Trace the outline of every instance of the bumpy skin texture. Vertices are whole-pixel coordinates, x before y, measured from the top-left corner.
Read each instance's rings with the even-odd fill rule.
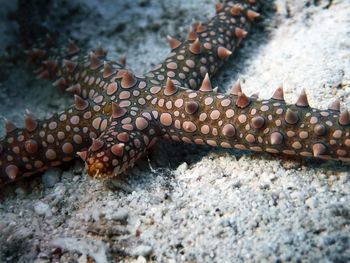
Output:
[[[216,6],[217,15],[205,24],[195,24],[187,40],[182,43],[175,39],[168,38],[172,51],[165,61],[143,76],[136,77],[119,64],[106,61],[102,49],[97,49],[86,57],[76,55],[76,47],[71,44],[69,50],[69,60],[54,59],[58,64],[45,62],[40,72],[43,76],[57,79],[55,83],[64,87],[71,85],[69,91],[76,93],[75,105],[47,120],[37,121],[28,116],[26,128],[20,130],[8,124],[6,137],[0,142],[0,184],[11,182],[24,176],[33,174],[74,158],[77,152],[86,163],[87,174],[97,178],[103,178],[115,176],[123,172],[133,165],[158,139],[163,138],[190,143],[205,144],[227,148],[233,148],[297,156],[350,161],[350,117],[347,111],[339,112],[339,103],[334,103],[329,110],[318,110],[309,107],[305,93],[301,94],[296,104],[288,105],[283,98],[283,90],[279,88],[270,100],[260,100],[254,97],[247,97],[240,88],[239,84],[234,85],[230,94],[218,94],[211,86],[209,79],[231,54],[245,36],[251,23],[258,18],[257,6],[254,0],[228,1]],[[45,57],[45,53],[35,57]]]

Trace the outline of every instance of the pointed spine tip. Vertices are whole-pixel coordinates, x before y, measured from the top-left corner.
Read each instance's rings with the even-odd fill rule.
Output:
[[[284,101],[284,95],[283,86],[281,86],[277,88],[274,93],[272,97],[271,98],[276,100],[283,101]]]
[[[224,47],[220,47],[222,46],[218,47],[217,53],[219,58],[222,59],[224,59],[230,56],[233,53],[230,50]]]
[[[246,16],[247,14],[248,19],[253,22],[255,20],[260,17],[260,14],[252,10],[248,10]]]
[[[67,80],[65,78],[61,77],[60,78],[55,81],[54,81],[52,85],[55,87],[64,88],[67,86]]]
[[[329,104],[328,109],[331,110],[338,111],[339,113],[340,109],[340,100],[338,99]]]
[[[230,93],[231,95],[238,96],[239,93],[242,93],[241,84],[240,85],[240,80],[238,79],[232,87]]]
[[[189,47],[189,51],[194,54],[200,54],[201,50],[200,41],[199,43],[199,38],[195,38],[197,39],[192,43],[191,43]]]
[[[68,55],[74,55],[79,52],[79,48],[78,47],[73,40],[69,40],[67,48],[68,52]]]
[[[339,117],[339,124],[343,126],[349,125],[350,123],[350,115],[348,110],[342,110]]]
[[[243,8],[240,4],[236,4],[232,6],[230,10],[230,14],[233,16],[238,16],[241,12],[243,9]]]
[[[73,73],[76,68],[78,64],[77,63],[70,60],[64,59],[63,61],[63,65],[67,70],[69,73]]]
[[[235,36],[239,39],[245,38],[247,36],[248,32],[241,28],[237,27],[235,29]]]
[[[199,90],[203,92],[211,92],[213,90],[212,87],[210,80],[209,75],[207,72],[204,79],[202,82],[201,86]]]
[[[197,33],[191,28],[188,34],[187,40],[188,39],[190,41],[195,41],[197,38]]]
[[[99,45],[94,51],[94,54],[98,57],[105,57],[107,54],[107,50],[106,50]]]
[[[114,74],[116,73],[116,69],[115,71],[114,68],[106,61],[104,61],[103,76],[103,78],[108,78]]]
[[[78,95],[74,95],[74,104],[76,105],[74,105],[77,110],[82,111],[88,108],[89,104],[90,103],[86,100],[85,100]]]
[[[86,161],[87,157],[87,151],[83,151],[75,153],[84,161]]]
[[[316,157],[316,158],[320,156],[320,155],[324,155],[326,152],[326,146],[324,144],[320,143],[317,143],[312,146],[312,148],[314,157]]]
[[[121,56],[120,56],[119,60],[119,64],[123,66],[123,68],[126,64],[126,57],[127,56],[123,55]]]
[[[29,111],[30,110],[26,110],[25,112],[24,119],[25,127],[29,132],[33,132],[37,127],[38,123],[37,122]]]
[[[95,70],[102,66],[103,65],[103,61],[99,59],[99,58],[92,50],[89,55],[90,64],[90,68],[93,70]]]
[[[303,107],[309,107],[309,104],[305,90],[306,89],[302,89],[301,93],[296,103],[296,106]]]
[[[199,21],[196,21],[191,24],[193,25],[191,25],[193,30],[196,31],[197,28],[200,23]]]
[[[166,96],[170,96],[176,93],[177,92],[177,88],[174,84],[172,80],[168,77],[166,83],[165,90],[164,88],[164,93]]]
[[[58,64],[59,63],[55,60],[44,60],[46,61],[42,61],[42,63],[46,69],[50,72],[55,72],[57,68]]]
[[[46,79],[46,80],[50,79],[50,75],[48,70],[45,70],[41,72],[36,76],[38,79]]]
[[[127,89],[133,87],[137,82],[137,80],[132,72],[126,71],[125,72],[122,77],[121,86],[122,88]]]
[[[222,10],[223,6],[221,3],[216,3],[215,6],[216,13],[218,13]]]
[[[250,100],[249,99],[243,92],[239,92],[237,96],[238,96],[236,102],[236,106],[240,108],[244,108],[246,107],[250,104]]]
[[[81,87],[79,83],[78,83],[76,84],[75,84],[67,88],[66,91],[71,93],[73,94],[77,94],[77,95],[81,94]]]
[[[13,123],[5,118],[5,129],[7,134],[12,132],[17,129],[17,126]]]
[[[173,50],[180,46],[181,44],[181,42],[175,38],[172,37],[168,35],[167,38],[167,40],[171,49],[172,50]]]
[[[207,30],[207,28],[201,23],[199,23],[196,28],[195,30],[197,33],[201,33]]]
[[[115,78],[118,79],[122,79],[125,74],[126,74],[127,70],[125,69],[119,69],[116,71],[116,75]]]

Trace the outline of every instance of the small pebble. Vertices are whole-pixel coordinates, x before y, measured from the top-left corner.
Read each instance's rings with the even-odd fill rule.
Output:
[[[131,256],[141,256],[146,257],[150,255],[152,253],[153,249],[151,246],[145,245],[142,245],[138,246],[129,250],[131,251],[129,252]]]
[[[312,198],[308,198],[305,202],[305,203],[308,207],[313,209],[317,208],[318,204],[318,203],[317,199],[310,197]]]
[[[35,213],[39,215],[47,217],[51,217],[52,215],[52,213],[49,205],[41,201],[39,201],[35,204],[34,209]]]
[[[73,178],[73,182],[78,182],[76,181],[80,180],[80,176],[74,176]]]
[[[131,262],[133,263],[147,263],[147,261],[145,257],[140,256],[135,260]]]
[[[185,173],[185,172],[188,168],[188,164],[186,162],[182,163],[179,167],[178,165],[177,172],[177,173],[181,173],[179,174],[184,173]]]

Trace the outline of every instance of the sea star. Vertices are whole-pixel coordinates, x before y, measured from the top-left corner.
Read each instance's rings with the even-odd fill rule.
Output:
[[[251,23],[259,17],[255,0],[238,0],[216,5],[217,14],[206,23],[195,23],[186,41],[182,42],[172,37],[167,38],[172,51],[165,61],[143,76],[135,76],[121,64],[106,60],[106,53],[102,48],[98,48],[87,56],[79,55],[79,48],[72,42],[68,46],[66,55],[51,54],[45,50],[33,50],[28,55],[32,62],[41,64],[40,78],[56,78],[54,86],[68,87],[67,91],[75,93],[75,104],[64,111],[44,120],[35,120],[28,111],[25,118],[25,129],[19,129],[10,122],[6,123],[6,136],[0,143],[0,185],[34,174],[75,158],[77,154],[85,161],[87,173],[96,178],[109,178],[122,173],[130,167],[160,138],[164,138],[187,143],[206,144],[214,147],[235,148],[286,155],[350,161],[350,143],[349,132],[350,116],[347,110],[340,112],[339,100],[332,104],[327,111],[310,108],[304,89],[295,104],[288,105],[284,100],[282,87],[278,88],[270,100],[261,100],[254,96],[248,97],[242,92],[239,82],[234,84],[230,94],[220,94],[212,87],[209,76],[213,76],[247,34]]]

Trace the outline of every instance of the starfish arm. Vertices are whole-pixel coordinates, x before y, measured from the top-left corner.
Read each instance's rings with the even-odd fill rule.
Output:
[[[131,116],[136,116],[140,108],[134,106],[142,106],[144,98],[140,98],[141,92],[147,92],[145,89],[147,85],[143,78],[137,78],[130,72],[126,70],[118,70],[103,81],[103,76],[105,71],[103,69],[96,71],[91,71],[87,81],[90,91],[86,100],[75,94],[75,104],[65,111],[55,115],[48,119],[44,120],[36,120],[31,115],[26,116],[25,123],[25,128],[18,128],[8,121],[6,127],[7,134],[0,142],[0,186],[7,183],[17,180],[24,176],[28,176],[45,170],[50,167],[59,165],[76,157],[76,153],[88,149],[91,144],[91,139],[99,137],[101,133],[111,125],[110,122],[120,114],[127,111]],[[114,101],[118,101],[120,106],[116,110]]]
[[[106,69],[106,66],[95,65],[91,60],[81,65],[82,69],[77,68],[77,83],[82,87],[81,94],[88,99],[85,99],[75,94],[75,105],[65,111],[46,120],[36,120],[28,115],[26,118],[26,127],[21,130],[8,121],[6,126],[7,134],[0,142],[0,185],[17,180],[23,176],[28,176],[47,169],[48,167],[60,165],[63,161],[68,161],[75,157],[77,151],[81,151],[88,148],[91,144],[91,138],[95,138],[99,136],[101,132],[108,127],[110,118],[113,114],[112,101],[119,101],[121,106],[126,108],[132,114],[136,114],[133,109],[132,101],[137,99],[141,92],[147,85],[143,79],[136,78],[131,72],[124,69],[117,68],[110,62],[111,68]],[[107,62],[101,60],[103,65]]]
[[[7,123],[7,135],[0,142],[0,185],[15,181],[23,177],[37,173],[71,160],[77,156],[76,153],[88,148],[91,143],[91,139],[98,137],[103,130],[107,127],[108,121],[107,117],[110,106],[106,104],[95,102],[97,97],[93,100],[84,100],[76,96],[76,103],[63,112],[54,115],[50,118],[43,120],[37,120],[28,114],[25,118],[25,128],[16,128],[12,123]]]
[[[28,57],[34,57],[43,52],[43,57],[38,57],[35,62],[38,66],[37,72],[37,76],[44,79],[49,79],[53,81],[53,86],[57,87],[70,93],[78,95],[84,98],[92,98],[95,94],[97,92],[101,93],[111,80],[116,76],[124,73],[124,66],[118,63],[110,61],[106,59],[106,51],[99,47],[85,55],[78,51],[77,47],[72,47],[73,43],[70,43],[66,51],[61,54],[55,53],[48,49],[47,52],[42,50],[33,50],[28,52]]]
[[[305,94],[303,92],[295,104],[288,104],[284,101],[279,88],[271,99],[265,100],[260,100],[253,97],[248,97],[243,93],[234,88],[231,95],[216,94],[211,91],[192,91],[179,88],[171,97],[164,96],[162,90],[156,95],[157,99],[154,101],[165,100],[160,107],[156,102],[154,110],[159,114],[158,121],[165,138],[188,143],[205,144],[216,147],[233,148],[293,156],[312,157],[328,160],[332,159],[350,162],[350,116],[348,111],[340,112],[334,109],[320,110],[309,107]]]
[[[108,178],[116,176],[124,172],[129,168],[133,167],[135,163],[157,140],[156,131],[151,124],[152,118],[151,114],[145,111],[141,116],[136,118],[135,122],[131,122],[132,118],[127,114],[123,115],[123,117],[113,119],[110,126],[100,135],[98,139],[94,140],[91,146],[85,154],[86,158],[85,160],[87,173],[94,178]]]
[[[194,23],[186,41],[182,42],[172,37],[167,37],[172,51],[162,63],[157,65],[153,70],[146,75],[147,78],[163,81],[169,78],[177,85],[195,90],[199,89],[201,83],[207,73],[212,77],[223,64],[233,53],[239,45],[242,39],[246,37],[253,21],[258,18],[259,14],[255,12],[258,6],[251,1],[226,1],[225,4],[217,5],[217,14],[206,23]]]

